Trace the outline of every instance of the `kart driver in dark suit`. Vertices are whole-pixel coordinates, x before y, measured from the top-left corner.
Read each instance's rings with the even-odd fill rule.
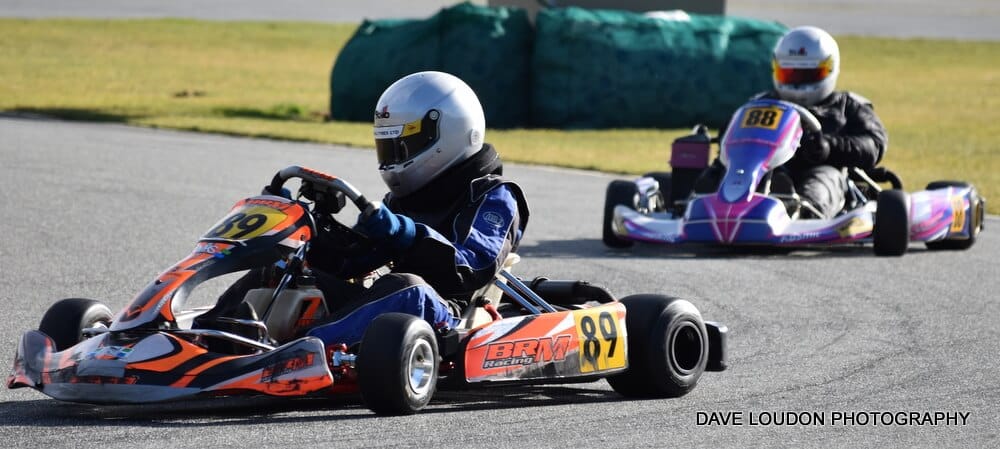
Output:
[[[816,218],[832,218],[843,209],[847,187],[847,180],[841,169],[845,167],[873,168],[880,162],[886,151],[888,139],[886,130],[869,100],[852,92],[834,90],[840,71],[840,57],[838,44],[826,31],[815,27],[805,26],[791,29],[779,40],[773,52],[772,71],[774,90],[760,94],[755,97],[785,100],[803,106],[816,116],[823,129],[819,132],[808,131],[801,137],[800,146],[793,158],[782,167],[792,179],[796,192],[815,209]],[[698,180],[694,189],[700,193],[713,192],[724,169],[717,160]]]

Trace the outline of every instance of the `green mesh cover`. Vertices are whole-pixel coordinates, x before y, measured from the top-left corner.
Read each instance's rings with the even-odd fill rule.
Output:
[[[338,55],[331,74],[330,114],[334,120],[371,121],[378,97],[391,83],[408,74],[426,70],[444,71],[463,79],[477,94],[484,108],[488,126],[494,128],[528,126],[528,80],[533,31],[525,11],[511,8],[492,8],[463,3],[443,10],[429,18],[421,20],[390,20],[364,21]]]
[[[532,73],[532,119],[535,126],[561,128],[656,127],[688,127],[700,122],[716,127],[726,122],[733,111],[755,93],[771,88],[771,53],[776,42],[787,29],[781,24],[741,18],[690,14],[690,21],[674,21],[650,18],[636,13],[620,11],[566,8],[542,10],[537,17]]]

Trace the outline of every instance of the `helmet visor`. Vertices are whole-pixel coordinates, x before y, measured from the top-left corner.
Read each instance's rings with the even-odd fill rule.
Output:
[[[403,125],[386,126],[374,128],[374,133],[377,157],[380,166],[386,166],[398,164],[410,160],[430,148],[438,139],[438,126],[439,112],[431,109],[423,118]]]
[[[780,84],[790,84],[794,85],[819,83],[829,77],[832,72],[833,67],[832,58],[827,58],[821,62],[817,67],[809,68],[781,67],[777,59],[772,59],[772,66],[775,80]]]

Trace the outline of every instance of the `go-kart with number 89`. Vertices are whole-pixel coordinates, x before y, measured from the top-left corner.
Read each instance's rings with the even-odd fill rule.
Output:
[[[358,391],[367,406],[379,414],[411,414],[426,406],[438,388],[477,388],[493,385],[579,382],[606,378],[614,389],[627,397],[677,397],[692,390],[705,370],[724,370],[727,327],[703,320],[695,306],[686,300],[651,293],[618,299],[603,288],[583,281],[536,279],[527,283],[510,273],[519,256],[511,254],[493,282],[477,292],[455,328],[435,328],[419,317],[396,313],[382,314],[370,323],[359,345],[327,344],[304,333],[328,314],[328,306],[304,259],[311,240],[321,231],[332,241],[326,245],[346,254],[371,250],[367,237],[333,218],[350,200],[366,217],[379,208],[343,179],[294,165],[277,173],[263,195],[243,199],[199,240],[192,253],[159,275],[116,314],[97,300],[74,298],[57,301],[43,317],[38,329],[25,332],[19,342],[8,388],[30,387],[59,400],[89,403],[146,403],[216,395],[262,394],[276,396],[330,395]],[[243,302],[255,313],[239,318],[222,318],[218,328],[193,327],[192,322],[209,308],[184,308],[192,290],[205,280],[245,269],[275,269],[272,283],[249,291]],[[295,178],[301,181],[298,197],[271,194],[283,192],[285,181]]]

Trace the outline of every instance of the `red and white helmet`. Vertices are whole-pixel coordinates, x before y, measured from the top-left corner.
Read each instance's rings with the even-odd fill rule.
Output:
[[[839,71],[840,61],[839,48],[833,37],[819,27],[803,26],[788,31],[779,41],[774,50],[772,65],[774,86],[781,98],[805,106],[810,106],[820,102],[834,92]]]

